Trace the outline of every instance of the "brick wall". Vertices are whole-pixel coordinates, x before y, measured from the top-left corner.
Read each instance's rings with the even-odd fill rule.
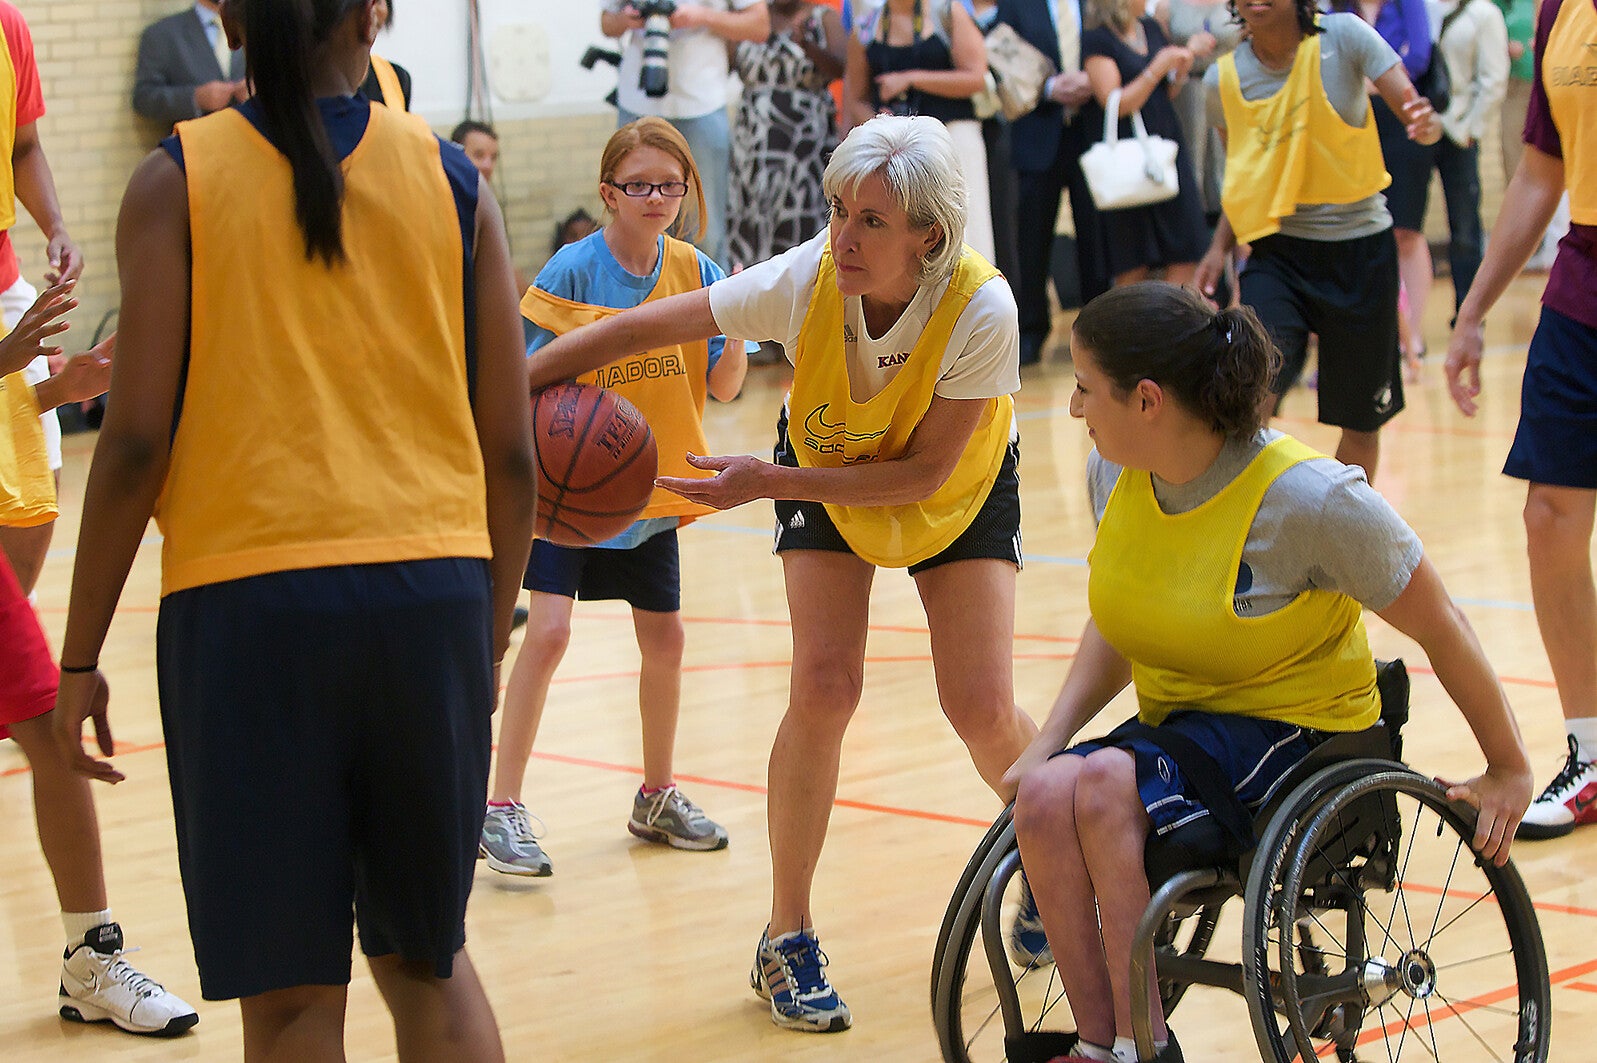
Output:
[[[131,112],[130,96],[139,34],[148,22],[186,8],[182,0],[19,0],[33,35],[47,108],[39,133],[53,171],[68,229],[84,251],[87,267],[78,293],[82,306],[75,316],[78,337],[85,342],[98,321],[119,302],[114,249],[116,215],[128,176],[163,132]],[[503,157],[495,188],[506,213],[516,260],[531,276],[546,258],[554,223],[580,205],[597,216],[596,170],[601,150],[614,125],[613,112],[599,114],[500,122]],[[44,241],[21,205],[13,236],[26,276],[36,284],[43,278]],[[445,136],[458,116],[430,116]]]

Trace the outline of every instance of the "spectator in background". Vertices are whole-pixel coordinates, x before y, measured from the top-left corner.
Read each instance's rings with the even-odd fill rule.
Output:
[[[1212,223],[1221,210],[1220,187],[1224,169],[1224,151],[1217,132],[1207,121],[1207,102],[1202,77],[1212,62],[1233,49],[1241,38],[1240,28],[1232,18],[1224,0],[1159,0],[1153,15],[1172,43],[1186,47],[1193,55],[1193,63],[1186,82],[1174,98],[1175,108],[1191,158],[1205,215]]]
[[[1405,121],[1395,113],[1378,92],[1371,89],[1370,96],[1385,167],[1392,180],[1384,192],[1399,253],[1400,284],[1407,294],[1407,308],[1403,313],[1409,330],[1403,354],[1407,364],[1414,367],[1424,356],[1426,348],[1420,315],[1415,311],[1418,291],[1428,292],[1433,279],[1423,231],[1424,202],[1430,176],[1430,152],[1407,136]],[[1417,82],[1430,66],[1433,43],[1430,21],[1424,3],[1393,0],[1332,0],[1333,11],[1354,13],[1373,26],[1399,57],[1411,82]]]
[[[1061,73],[1048,80],[1036,108],[1013,123],[1011,144],[1013,167],[1016,171],[1018,216],[1029,220],[1018,228],[1019,281],[1016,292],[1019,315],[1021,364],[1038,362],[1052,326],[1052,313],[1047,294],[1055,237],[1054,219],[1059,211],[1061,195],[1068,190],[1076,237],[1075,248],[1081,301],[1087,301],[1108,289],[1107,269],[1104,263],[1099,219],[1078,162],[1096,134],[1079,115],[1080,106],[1091,96],[1090,84],[1081,66],[1082,6],[1078,0],[998,0],[999,20],[1052,60]]]
[[[733,51],[733,67],[744,85],[731,145],[728,252],[733,269],[761,262],[801,244],[826,227],[828,210],[821,187],[825,165],[836,145],[836,107],[827,87],[843,73],[847,39],[837,10],[803,0],[771,0],[772,33],[765,42],[741,41]]]
[[[1011,163],[1011,125],[1000,109],[980,121],[986,154],[988,189],[995,255],[993,263],[1013,286],[1019,284],[1019,261],[1017,243],[1017,183]],[[984,37],[999,23],[997,0],[961,0]]]
[[[996,257],[987,181],[986,150],[971,98],[984,88],[987,69],[985,42],[970,13],[955,0],[887,0],[878,9],[854,12],[854,32],[850,35],[844,97],[849,127],[857,126],[878,113],[934,116],[947,128],[964,171],[968,201],[964,242],[989,262]]]
[[[247,97],[243,51],[230,49],[221,25],[218,0],[197,0],[187,9],[152,23],[141,34],[137,58],[132,103],[134,111],[158,124],[164,136],[175,123],[216,111]]]
[[[1510,61],[1509,77],[1502,111],[1501,150],[1505,184],[1513,176],[1523,152],[1523,138],[1532,84],[1535,78],[1533,47],[1539,0],[1496,0],[1505,18],[1508,57]]]
[[[706,201],[706,231],[697,244],[724,269],[728,267],[727,231],[731,138],[725,89],[730,66],[727,43],[768,40],[772,25],[765,0],[678,0],[670,21],[672,29],[669,48],[667,91],[661,96],[649,96],[639,82],[643,64],[644,22],[631,0],[604,0],[600,26],[606,37],[621,38],[622,52],[617,88],[618,128],[648,114],[665,118],[683,134],[699,170]]]
[[[1117,286],[1147,279],[1151,270],[1163,270],[1169,282],[1187,284],[1207,247],[1208,233],[1189,151],[1172,100],[1185,83],[1194,58],[1190,49],[1169,43],[1157,21],[1143,14],[1143,0],[1112,0],[1105,7],[1103,24],[1087,30],[1082,37],[1083,61],[1094,97],[1082,113],[1090,129],[1102,130],[1110,94],[1118,89],[1118,134],[1122,139],[1135,137],[1131,117],[1140,113],[1149,134],[1173,140],[1178,144],[1177,167],[1179,186],[1177,196],[1162,203],[1101,212],[1110,275]]]
[[[498,134],[492,126],[484,122],[468,119],[458,124],[450,134],[450,140],[460,146],[484,179],[491,182],[500,154],[500,143]]]
[[[1428,0],[1429,14],[1439,33],[1434,46],[1445,58],[1451,79],[1451,104],[1442,115],[1444,137],[1431,147],[1411,142],[1408,151],[1427,160],[1419,182],[1419,218],[1424,220],[1432,168],[1440,175],[1450,234],[1448,255],[1456,310],[1465,297],[1482,260],[1484,242],[1480,212],[1480,140],[1486,131],[1488,116],[1501,105],[1507,85],[1509,65],[1505,20],[1492,0]],[[1429,278],[1433,271],[1427,239],[1404,239],[1399,232],[1400,269],[1411,256],[1408,272],[1417,278]],[[1408,290],[1410,329],[1420,338],[1430,285],[1416,282]]]
[[[405,68],[373,53],[370,57],[370,67],[360,90],[369,100],[381,103],[391,108],[408,111],[410,107],[412,84],[411,76]],[[378,32],[382,32],[391,26],[393,17],[393,0],[378,0],[374,9]]]

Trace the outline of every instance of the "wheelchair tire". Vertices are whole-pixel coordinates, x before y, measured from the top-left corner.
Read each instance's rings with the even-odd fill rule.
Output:
[[[990,851],[1012,822],[1013,802],[1006,806],[988,829],[964,867],[940,926],[933,956],[930,981],[931,1000],[934,1012],[937,1006],[937,988],[949,938],[953,930],[959,905]]]
[[[1284,854],[1268,918],[1280,972],[1269,1005],[1279,1004],[1287,1024],[1255,1022],[1261,1053],[1279,1063],[1333,1049],[1340,1059],[1351,1059],[1360,1044],[1383,1042],[1380,1054],[1397,1063],[1408,1046],[1413,1059],[1472,1060],[1488,1055],[1521,1063],[1545,1063],[1550,1037],[1550,990],[1542,938],[1527,891],[1512,863],[1500,868],[1478,859],[1470,847],[1475,825],[1472,809],[1449,802],[1442,786],[1395,764],[1331,786],[1310,802]],[[1255,995],[1249,1002],[1254,1015],[1264,1001]]]

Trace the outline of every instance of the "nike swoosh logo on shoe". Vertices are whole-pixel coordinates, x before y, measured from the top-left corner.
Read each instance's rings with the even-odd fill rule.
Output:
[[[1583,798],[1577,795],[1573,800],[1573,811],[1577,816],[1581,814],[1590,806],[1597,801],[1597,790],[1593,790],[1590,796]]]

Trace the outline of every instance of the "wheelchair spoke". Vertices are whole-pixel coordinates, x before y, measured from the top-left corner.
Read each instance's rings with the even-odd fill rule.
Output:
[[[1440,972],[1457,968],[1471,964],[1504,957],[1514,957],[1514,952],[1511,947],[1498,952],[1485,954],[1470,959],[1460,960],[1437,966],[1436,971]]]
[[[1428,950],[1437,937],[1455,924],[1483,901],[1495,895],[1495,890],[1489,889],[1486,893],[1482,894],[1474,899],[1460,912],[1452,918],[1438,930],[1434,932],[1423,947]]]
[[[1406,1039],[1408,1033],[1412,1027],[1412,1018],[1414,1010],[1419,1001],[1415,998],[1411,998],[1407,1012],[1404,1017],[1402,1033],[1400,1033],[1396,1052],[1396,1056],[1400,1058],[1403,1045]]]
[[[1436,1043],[1434,1020],[1429,1005],[1429,1001],[1425,1000],[1424,1004],[1426,1015],[1426,1030],[1431,1043],[1427,1047],[1424,1041],[1420,1041],[1421,1046],[1429,1051],[1433,1060],[1439,1060],[1439,1053]]]
[[[1407,840],[1407,851],[1403,859],[1402,866],[1393,885],[1397,903],[1394,906],[1394,923],[1396,907],[1401,906],[1410,944],[1414,942],[1416,937],[1409,911],[1406,893],[1403,888],[1409,862],[1414,853],[1419,832],[1419,816],[1417,812],[1414,827]]]
[[[1309,918],[1323,932],[1333,945],[1339,946],[1340,951],[1324,949],[1317,944],[1311,943],[1310,947],[1321,954],[1326,956],[1339,957],[1345,961],[1349,959],[1347,948],[1337,937],[1319,918],[1312,909],[1305,909]]]
[[[1471,1009],[1472,1005],[1456,1005],[1438,990],[1436,994],[1449,1009],[1452,1017],[1461,1022],[1478,1043],[1490,1053],[1494,1063],[1502,1063],[1502,1058],[1480,1034],[1465,1016],[1466,1012]],[[1482,1010],[1490,1010],[1501,1011],[1504,1009],[1488,1009],[1483,1007]],[[1517,1016],[1518,1012],[1508,1013]]]
[[[1440,921],[1446,900],[1449,895],[1448,891],[1457,868],[1458,858],[1463,845],[1461,839],[1454,850],[1446,878],[1443,883],[1441,894],[1438,901],[1430,932],[1425,942],[1421,947],[1428,949],[1438,933],[1437,925]]]

